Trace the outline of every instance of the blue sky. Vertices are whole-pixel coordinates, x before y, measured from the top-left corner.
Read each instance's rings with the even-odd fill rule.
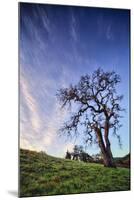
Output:
[[[64,137],[59,138],[57,133],[62,124],[69,115],[67,110],[61,110],[55,95],[58,89],[64,87],[68,87],[70,83],[74,84],[78,82],[80,78],[80,76],[92,72],[99,67],[101,67],[105,70],[113,70],[120,74],[122,80],[117,91],[125,96],[121,104],[126,110],[124,117],[121,121],[123,125],[119,132],[121,136],[123,145],[122,149],[119,148],[117,140],[112,136],[110,136],[112,143],[112,149],[114,156],[121,156],[127,154],[129,151],[129,83],[129,36],[130,29],[129,24],[129,10],[114,9],[94,8],[49,5],[24,3],[20,3],[20,88],[20,147],[39,151],[41,150],[45,151],[49,154],[59,157],[63,157],[67,149],[71,150],[74,144],[78,144],[82,143],[81,138],[76,141],[72,140],[67,141]],[[97,153],[99,150],[97,146],[92,146],[87,150],[90,154]]]

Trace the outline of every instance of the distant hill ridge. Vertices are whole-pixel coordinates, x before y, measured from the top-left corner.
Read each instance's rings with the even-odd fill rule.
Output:
[[[128,154],[122,157],[118,157],[114,158],[117,165],[118,166],[128,167],[129,169],[130,165],[130,153],[128,153]]]

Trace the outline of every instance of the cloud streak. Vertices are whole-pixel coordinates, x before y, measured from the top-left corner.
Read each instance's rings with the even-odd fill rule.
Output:
[[[78,40],[78,29],[77,31],[78,26],[76,18],[72,12],[71,11],[71,15],[70,26],[70,34],[74,42],[77,42]]]
[[[111,42],[114,38],[114,33],[113,32],[111,19],[104,18],[103,14],[102,16],[101,14],[98,18],[97,22],[98,32],[99,36],[101,37],[105,37],[105,39],[110,41],[111,39]]]
[[[114,38],[112,30],[112,25],[110,23],[107,27],[106,32],[106,36],[107,40],[113,40]]]
[[[43,83],[45,84],[40,84],[40,91],[35,91],[34,87],[30,85],[31,81],[30,82],[30,77],[27,77],[26,73],[22,72],[20,78],[20,91],[21,95],[20,101],[21,105],[20,116],[20,144],[21,148],[26,148],[39,151],[43,150],[47,152],[50,152],[50,154],[55,154],[54,150],[57,145],[61,142],[61,138],[59,138],[57,134],[61,124],[64,120],[67,114],[67,112],[60,109],[59,104],[55,101],[53,96],[49,95],[48,90],[48,84],[52,84],[52,83],[47,77]],[[48,98],[53,104],[52,108],[51,105],[48,107],[46,107],[50,104],[47,103],[42,114],[42,106],[39,100],[35,98],[35,93],[41,94],[39,93],[43,91],[43,98],[45,103],[45,98]],[[64,147],[62,147],[63,151],[60,151],[60,155],[63,155],[64,149]],[[64,141],[61,145],[59,146],[64,146]],[[40,98],[40,95],[37,96]],[[54,148],[52,151],[52,147]],[[62,80],[61,83],[63,84]]]
[[[31,93],[29,85],[25,77],[23,76],[21,76],[20,81],[20,85],[22,93],[22,95],[25,100],[26,108],[27,106],[30,117],[30,123],[32,127],[34,132],[35,132],[37,135],[41,127],[42,126],[40,117],[38,113],[38,107],[37,103],[33,97]]]

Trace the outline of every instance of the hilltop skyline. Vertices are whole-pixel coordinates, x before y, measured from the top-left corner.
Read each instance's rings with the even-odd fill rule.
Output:
[[[56,94],[57,90],[63,87],[67,87],[71,84],[76,84],[79,80],[81,75],[90,74],[99,67],[102,67],[105,71],[113,70],[120,75],[122,80],[118,88],[119,94],[123,94],[124,98],[121,104],[127,110],[123,114],[124,118],[120,120],[124,126],[118,131],[121,135],[123,146],[123,150],[119,149],[117,140],[112,135],[112,150],[114,156],[123,156],[129,152],[129,94],[129,74],[130,62],[129,64],[130,48],[129,44],[130,36],[130,23],[129,19],[130,15],[129,10],[118,9],[93,8],[65,6],[59,6],[40,4],[24,3],[20,3],[20,89],[20,147],[40,151],[45,151],[49,154],[59,157],[63,157],[67,149],[71,150],[74,144],[81,144],[81,138],[77,141],[65,141],[64,137],[60,138],[58,137],[57,133],[61,125],[68,116],[68,111],[59,109],[61,108],[56,98]],[[91,146],[88,150],[90,154],[96,153],[100,150],[95,146]]]

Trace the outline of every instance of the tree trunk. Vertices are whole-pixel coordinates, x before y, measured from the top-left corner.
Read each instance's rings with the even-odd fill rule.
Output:
[[[106,152],[109,159],[110,165],[112,165],[112,167],[116,167],[113,157],[111,150],[111,145],[108,137],[109,133],[109,122],[110,121],[106,120],[105,125],[105,129],[104,136],[106,148],[105,146],[106,150]]]
[[[99,147],[100,147],[103,158],[105,168],[106,167],[114,167],[114,168],[116,167],[114,162],[113,159],[112,153],[111,151],[109,139],[106,143],[107,143],[105,147],[105,145],[102,137],[102,135],[101,131],[98,127],[96,132],[97,134]]]
[[[116,168],[116,166],[114,162],[113,157],[112,158],[110,154],[112,154],[108,151],[110,150],[106,150],[106,154],[107,155],[103,156],[104,164],[105,167],[111,167]]]

